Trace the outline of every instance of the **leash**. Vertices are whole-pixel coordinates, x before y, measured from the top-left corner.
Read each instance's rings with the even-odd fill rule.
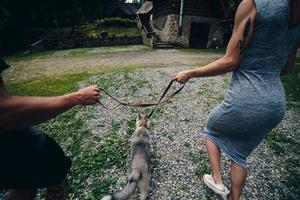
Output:
[[[176,91],[169,95],[166,95],[169,90],[174,82],[175,81],[171,80],[168,85],[159,99],[157,103],[133,103],[123,102],[119,100],[110,94],[102,88],[99,88],[99,89],[112,99],[118,103],[118,104],[112,107],[108,107],[98,100],[97,101],[102,107],[108,110],[113,110],[122,105],[122,106],[133,107],[131,108],[146,107],[150,107],[155,106],[148,116],[148,120],[150,118],[159,105],[160,105],[169,100],[175,96],[183,89],[185,85],[184,84],[178,89]]]
[[[168,96],[166,96],[167,93],[171,87],[174,82],[175,81],[171,80],[163,93],[153,109],[148,116],[148,120],[150,118],[159,105],[160,105],[177,95],[184,87],[186,85],[184,84],[178,89],[170,95]]]

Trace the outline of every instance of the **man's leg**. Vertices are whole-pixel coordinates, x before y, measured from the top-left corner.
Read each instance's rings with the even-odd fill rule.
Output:
[[[53,186],[48,187],[47,189],[47,193],[46,200],[65,200],[67,196],[67,190],[68,188],[67,179],[66,179],[61,182]]]
[[[245,185],[247,174],[247,169],[243,168],[239,166],[234,162],[232,160],[231,165],[231,188],[229,196],[228,194],[228,199],[231,200],[239,200],[242,192]]]
[[[37,189],[20,189],[16,190],[8,190],[10,191],[6,194],[5,199],[8,200],[33,200],[35,198],[37,191]]]
[[[0,187],[7,189],[20,188],[37,188],[48,187],[52,185],[56,185],[56,188],[61,188],[63,192],[56,196],[66,196],[66,190],[64,186],[65,183],[60,183],[67,175],[71,166],[71,162],[69,158],[65,156],[64,152],[56,142],[51,138],[38,129],[29,128],[18,132],[0,135],[0,157],[5,161],[6,165],[0,165]],[[18,199],[18,195],[24,198],[34,199],[33,198],[37,190],[13,190],[7,194],[7,199]],[[50,191],[54,190],[51,186]]]
[[[208,156],[211,165],[212,171],[212,175],[214,180],[216,184],[222,184],[222,180],[220,170],[221,172],[221,168],[220,159],[221,153],[219,147],[214,144],[209,138],[206,138],[206,144]]]

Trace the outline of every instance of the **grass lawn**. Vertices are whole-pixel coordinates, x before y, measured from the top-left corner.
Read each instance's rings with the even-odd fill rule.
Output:
[[[118,177],[107,176],[107,179],[89,182],[89,177],[97,177],[97,174],[104,173],[113,167],[124,168],[129,148],[128,140],[134,129],[134,120],[129,120],[126,122],[127,126],[126,134],[122,135],[116,134],[119,126],[118,122],[112,122],[112,127],[109,134],[103,138],[90,134],[89,130],[85,127],[85,120],[80,113],[87,113],[92,107],[82,108],[84,107],[76,107],[58,117],[40,125],[38,127],[50,135],[63,147],[67,154],[71,157],[73,164],[68,178],[70,182],[71,192],[70,199],[97,199],[108,192],[109,188],[115,181]],[[61,95],[65,93],[78,90],[80,81],[86,80],[97,73],[80,72],[75,74],[59,76],[51,78],[47,77],[41,77],[30,80],[10,82],[7,86],[8,90],[14,95],[44,96],[57,95]],[[300,59],[297,59],[297,63],[291,74],[283,78],[283,83],[287,93],[287,100],[300,103]],[[299,154],[300,144],[288,140],[282,135],[275,133],[268,138],[268,144],[275,150],[281,144],[290,145],[293,152]],[[36,59],[37,57],[50,56],[56,52],[45,52],[22,57],[8,57],[7,60],[11,62],[30,59]],[[111,87],[116,83],[113,77],[107,77],[97,81],[103,85]],[[295,170],[299,169],[299,162],[284,161],[284,166],[291,168],[291,173],[295,174]],[[81,49],[77,50],[70,50],[69,56],[75,56],[89,54],[91,49]],[[292,186],[299,189],[299,173],[290,177]],[[130,70],[118,70],[113,73],[123,73],[125,78],[130,71]],[[103,52],[109,51],[110,52],[121,48],[117,47]],[[182,50],[184,51],[201,52],[201,50]],[[87,34],[94,34],[93,30],[87,30]],[[92,142],[88,144],[83,144],[87,139]],[[119,29],[114,33],[124,33]],[[192,155],[190,155],[192,159],[198,159]],[[86,187],[89,187],[89,191],[86,191]],[[43,191],[39,196],[43,196]],[[94,148],[97,143],[97,149]]]
[[[115,53],[129,52],[148,51],[153,50],[150,47],[141,45],[125,45],[121,46],[115,46],[97,47],[81,48],[65,50],[58,51],[52,50],[54,51],[47,51],[39,52],[27,55],[21,54],[19,54],[11,56],[4,57],[4,61],[5,60],[9,63],[10,63],[14,64],[15,62],[22,61],[28,61],[47,58],[53,56],[57,57],[70,58],[74,57],[83,56],[97,55],[102,54],[100,55]]]
[[[202,53],[206,54],[213,53],[217,53],[224,54],[226,50],[225,48],[213,49],[196,49],[188,48],[186,49],[179,49],[180,51],[189,53],[193,53],[197,54]]]
[[[282,78],[284,87],[286,91],[288,101],[300,102],[300,58],[298,58],[297,60],[296,58],[296,63],[290,74]]]
[[[97,28],[92,26],[90,27],[86,27],[81,29],[81,31],[84,35],[89,36],[94,36],[100,35],[101,32],[107,32],[109,35],[110,36],[114,35],[118,37],[119,36],[125,36],[123,35],[132,36],[138,36],[140,35],[139,30],[135,27],[130,28],[122,27],[115,27],[101,28]]]
[[[117,37],[126,35],[129,36],[138,36],[140,35],[139,30],[135,27],[111,27],[99,28],[94,25],[89,25],[85,26],[82,26],[77,29],[84,37],[94,37],[101,34],[103,32],[107,32],[110,37],[114,35]],[[58,28],[54,28],[42,30],[47,33],[47,38],[52,39],[59,39],[68,38],[69,35],[73,28],[69,27],[62,27]]]

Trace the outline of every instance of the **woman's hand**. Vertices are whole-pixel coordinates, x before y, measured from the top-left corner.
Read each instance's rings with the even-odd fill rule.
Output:
[[[82,105],[89,105],[97,103],[97,102],[100,97],[100,90],[96,87],[98,86],[91,86],[84,88],[80,89],[77,93],[79,97],[79,104]]]
[[[191,77],[191,72],[188,70],[184,71],[182,71],[177,73],[173,75],[172,80],[175,81],[180,82],[178,83],[185,84]]]

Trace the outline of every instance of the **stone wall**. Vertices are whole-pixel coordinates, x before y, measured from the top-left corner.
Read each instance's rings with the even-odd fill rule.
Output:
[[[183,27],[182,32],[183,33],[179,34],[179,15],[170,14],[166,18],[168,19],[164,20],[159,19],[152,21],[152,26],[161,42],[165,42],[171,44],[181,47],[188,48],[189,46],[191,30],[192,23],[202,23],[209,24],[210,28],[208,38],[210,47],[219,46],[223,45],[223,41],[224,33],[222,32],[224,25],[219,22],[219,20],[213,18],[194,16],[189,16],[185,15],[183,18]],[[159,29],[156,27],[161,27],[162,23],[165,21],[163,29]],[[215,39],[215,41],[211,42],[212,39]]]
[[[183,15],[183,22],[182,31],[179,30],[179,15],[173,14],[158,18],[153,20],[153,14],[150,15],[150,20],[147,25],[150,25],[150,27],[155,34],[156,35],[151,36],[147,35],[143,30],[142,26],[141,21],[138,22],[138,26],[143,38],[143,44],[150,46],[155,47],[155,43],[158,42],[170,44],[177,47],[190,48],[191,33],[192,25],[197,23],[201,24],[205,24],[209,25],[209,29],[206,38],[208,42],[204,45],[208,48],[218,48],[226,45],[231,34],[231,30],[230,23],[232,22],[227,22],[221,21],[217,19],[208,17],[195,16]]]
[[[168,15],[164,27],[160,30],[157,29],[155,30],[156,34],[161,41],[161,42],[165,42],[171,44],[182,47],[188,47],[189,37],[188,38],[189,29],[186,24],[188,24],[187,21],[186,16],[183,21],[183,26],[184,30],[183,30],[181,35],[179,35],[179,31],[178,22],[179,17],[180,16],[176,15],[171,14],[173,15]],[[154,21],[153,22],[153,26],[154,30],[157,25],[154,25],[160,23],[160,22],[156,20]]]
[[[143,44],[151,47],[154,47],[153,38],[148,36],[146,31],[143,27],[143,25],[141,21],[139,19],[137,23],[137,28],[139,29],[142,39]]]
[[[162,30],[164,27],[167,21],[168,17],[169,16],[163,16],[165,17],[160,17],[160,18],[154,21],[152,22],[154,22],[153,25],[155,28],[155,29],[160,30]],[[153,15],[151,15],[151,19],[153,19]]]

